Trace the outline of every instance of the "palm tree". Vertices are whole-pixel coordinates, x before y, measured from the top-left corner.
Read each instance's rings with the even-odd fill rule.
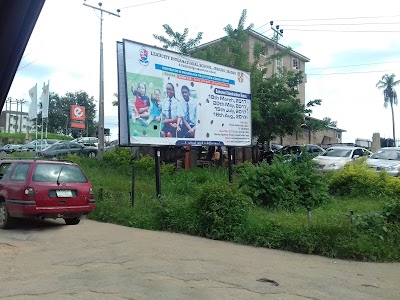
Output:
[[[395,81],[395,74],[390,75],[386,74],[382,76],[382,77],[376,85],[377,89],[383,89],[384,101],[384,106],[386,109],[388,105],[390,102],[392,117],[393,135],[393,139],[396,146],[395,129],[395,124],[394,117],[393,104],[397,105],[398,101],[397,96],[397,94],[394,88],[394,87],[400,83],[400,80]]]

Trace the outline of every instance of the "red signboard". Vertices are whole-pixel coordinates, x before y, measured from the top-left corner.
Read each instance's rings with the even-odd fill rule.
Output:
[[[85,108],[84,106],[72,105],[71,106],[71,117],[70,117],[72,121],[85,121]]]
[[[71,121],[70,126],[71,128],[84,129],[85,129],[85,106],[71,105],[71,110],[70,117]]]

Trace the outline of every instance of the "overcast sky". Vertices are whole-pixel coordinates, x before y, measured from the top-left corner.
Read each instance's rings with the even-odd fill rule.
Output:
[[[379,132],[382,137],[392,137],[392,124],[390,108],[384,110],[382,93],[375,85],[384,74],[397,74],[400,81],[400,0],[387,0],[383,3],[372,1],[338,1],[304,0],[269,1],[251,0],[244,1],[212,0],[195,1],[173,0],[103,0],[103,9],[115,12],[121,8],[120,18],[104,14],[103,26],[105,93],[105,126],[111,129],[113,139],[118,137],[118,117],[117,108],[111,105],[117,89],[116,42],[127,39],[151,45],[162,46],[152,37],[154,33],[164,35],[162,24],[169,24],[174,31],[182,32],[187,26],[191,39],[199,32],[203,32],[202,44],[224,36],[223,28],[230,23],[235,29],[242,11],[247,8],[248,15],[246,25],[253,23],[255,30],[269,37],[273,35],[268,22],[272,20],[284,30],[280,43],[309,58],[310,62],[306,64],[306,101],[322,98],[322,105],[313,112],[312,116],[318,118],[329,117],[337,122],[338,127],[347,131],[343,135],[343,142],[353,142],[357,138],[371,139],[374,132]],[[46,0],[14,80],[8,96],[13,98],[30,100],[28,92],[37,82],[39,96],[44,82],[50,81],[50,91],[63,95],[67,92],[83,90],[95,99],[99,99],[99,59],[100,23],[99,12],[83,5],[82,0]],[[400,119],[396,125],[396,135],[400,138]],[[397,121],[400,107],[395,106],[395,117]],[[98,6],[98,2],[87,0],[86,4]],[[23,111],[28,112],[29,101]]]

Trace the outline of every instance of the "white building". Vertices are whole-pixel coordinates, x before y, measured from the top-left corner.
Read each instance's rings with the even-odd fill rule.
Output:
[[[8,133],[32,133],[35,129],[35,122],[29,120],[27,112],[16,111],[10,110],[6,110],[1,112],[0,119],[0,128],[1,132]]]

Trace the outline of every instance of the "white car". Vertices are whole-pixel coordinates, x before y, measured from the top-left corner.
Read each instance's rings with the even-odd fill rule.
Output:
[[[400,176],[400,147],[385,147],[378,150],[365,161],[370,167],[374,169],[378,172],[385,170],[389,175],[396,176]]]
[[[364,156],[368,156],[372,154],[370,151],[362,147],[342,146],[334,146],[336,147],[331,147],[327,149],[324,153],[312,159],[317,163],[317,168],[319,171],[326,172],[336,171],[341,169],[345,166],[349,164],[356,159]]]

